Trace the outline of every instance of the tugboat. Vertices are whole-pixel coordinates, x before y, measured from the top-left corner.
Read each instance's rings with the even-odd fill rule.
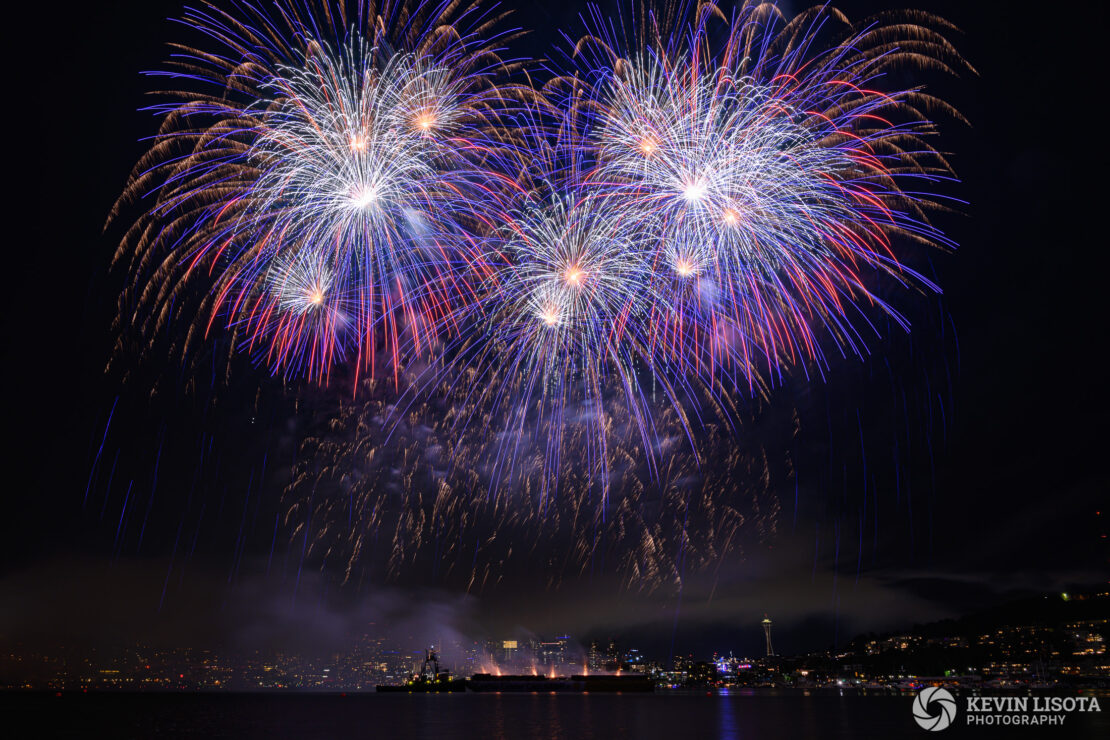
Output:
[[[412,674],[402,685],[376,685],[376,692],[426,693],[463,692],[467,689],[465,679],[452,679],[449,671],[440,669],[437,653],[429,648],[426,653],[420,673]]]

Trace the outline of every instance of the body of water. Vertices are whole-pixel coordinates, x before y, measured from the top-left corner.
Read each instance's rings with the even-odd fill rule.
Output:
[[[387,740],[413,738],[444,740],[479,738],[486,740],[548,738],[555,740],[615,740],[632,738],[776,740],[780,738],[984,738],[1110,738],[1110,705],[1097,714],[1070,714],[1062,727],[968,727],[963,716],[941,733],[919,729],[912,717],[912,696],[754,692],[741,693],[573,694],[331,694],[285,693],[247,694],[8,693],[1,696],[6,737],[135,738],[255,738],[358,739]],[[26,729],[11,735],[12,726]]]

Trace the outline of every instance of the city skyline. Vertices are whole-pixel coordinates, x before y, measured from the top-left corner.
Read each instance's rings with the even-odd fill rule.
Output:
[[[4,657],[0,683],[4,688],[249,691],[266,690],[367,691],[380,684],[399,685],[418,672],[422,661],[432,650],[446,669],[463,678],[475,674],[557,676],[628,673],[650,676],[658,688],[794,686],[907,690],[931,684],[977,688],[1034,687],[1105,687],[1110,668],[1105,635],[1110,626],[1110,592],[1099,588],[1071,594],[1047,594],[983,613],[883,634],[868,633],[854,636],[845,646],[822,651],[761,655],[738,653],[723,645],[709,654],[681,651],[671,655],[652,654],[621,636],[580,640],[569,636],[519,635],[434,643],[410,635],[405,645],[366,633],[332,654],[306,655],[278,647],[251,650],[190,648],[171,649],[131,644],[93,652],[59,650],[51,654],[38,654],[19,647]],[[767,621],[737,629],[737,633],[760,631]]]

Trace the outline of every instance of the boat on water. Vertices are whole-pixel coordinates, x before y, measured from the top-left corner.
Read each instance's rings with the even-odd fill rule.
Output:
[[[466,690],[466,680],[462,678],[452,678],[449,671],[441,670],[437,655],[434,650],[427,650],[420,672],[412,674],[403,684],[395,685],[376,685],[376,692],[412,693],[433,693],[462,692]]]

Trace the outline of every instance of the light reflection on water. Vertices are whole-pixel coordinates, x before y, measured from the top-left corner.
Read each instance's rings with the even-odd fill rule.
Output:
[[[0,694],[0,708],[11,726],[36,726],[36,736],[139,738],[203,738],[342,740],[396,740],[405,738],[507,740],[605,740],[634,739],[779,740],[783,738],[923,738],[924,734],[912,720],[912,696],[805,693],[798,691],[734,690],[718,692],[661,692],[654,694],[302,694],[62,694]],[[1037,728],[1037,739],[1110,737],[1110,712],[1074,718],[1068,728]],[[944,740],[965,737],[981,739],[1013,737],[1013,729],[954,726],[945,731]],[[34,725],[17,722],[22,712]]]

